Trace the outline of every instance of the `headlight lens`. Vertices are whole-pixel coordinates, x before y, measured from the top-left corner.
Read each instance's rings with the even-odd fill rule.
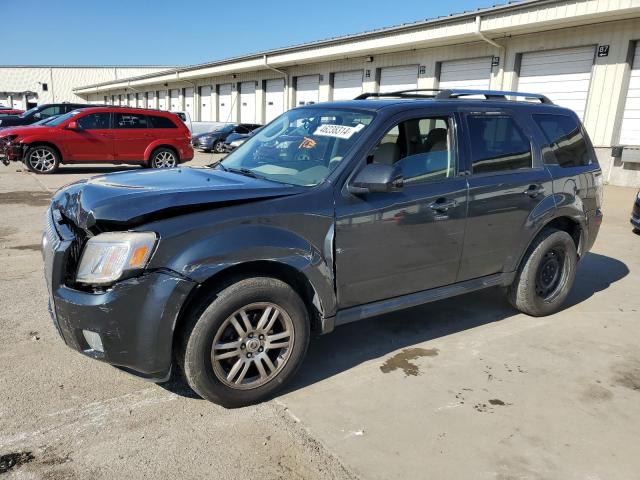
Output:
[[[247,140],[241,139],[230,142],[232,143],[229,144],[234,147],[237,147],[244,143]]]
[[[110,284],[122,278],[145,268],[155,246],[157,239],[155,232],[108,232],[90,238],[84,248],[76,277],[77,281],[84,284],[99,285]]]

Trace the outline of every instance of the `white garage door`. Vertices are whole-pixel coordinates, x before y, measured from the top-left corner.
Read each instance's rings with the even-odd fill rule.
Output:
[[[485,90],[490,88],[491,67],[492,57],[483,57],[479,58],[449,61],[445,61],[441,63],[439,89],[480,89]]]
[[[518,90],[523,92],[544,94],[556,104],[574,110],[579,117],[583,118],[586,107],[592,67],[594,59],[594,47],[590,46],[539,52],[527,53],[522,55],[518,86]]]
[[[135,107],[136,105],[135,94],[127,94],[127,105],[131,107]]]
[[[195,120],[194,96],[194,87],[189,87],[184,89],[184,106],[186,112],[188,113],[192,120]]]
[[[319,75],[311,75],[305,76],[297,77],[296,90],[296,105],[305,105],[314,104],[319,101]]]
[[[182,110],[179,104],[179,90],[177,89],[171,89],[170,92],[170,111],[180,111]]]
[[[640,43],[635,47],[635,54],[633,60],[631,74],[626,99],[621,128],[620,139],[619,143],[622,145],[640,145]]]
[[[25,110],[25,107],[23,102],[22,97],[21,97],[16,96],[12,97],[12,107],[15,109]]]
[[[141,108],[145,108],[145,94],[143,93],[137,93],[137,107]]]
[[[356,70],[358,71],[340,72],[335,73],[333,79],[333,100],[349,100],[353,99],[362,93],[362,88],[363,70]]]
[[[211,102],[212,86],[203,86],[200,90],[200,101],[201,105],[200,114],[200,121],[212,121],[212,106]]]
[[[267,80],[266,84],[265,101],[265,123],[269,122],[284,112],[284,79],[274,79],[272,80]]]
[[[167,91],[165,90],[160,90],[158,93],[158,109],[161,110],[166,111],[167,109]]]
[[[256,88],[255,81],[248,82],[242,82],[240,86],[240,121],[244,123],[256,123],[255,116],[256,118],[256,105],[255,101],[256,95],[255,96]]]
[[[146,102],[147,108],[154,109],[156,108],[156,93],[153,91],[151,91],[146,93]]]
[[[218,121],[223,122],[230,122],[231,120],[232,104],[231,106],[232,94],[232,84],[223,84],[219,85],[218,104]]]
[[[380,83],[379,90],[382,93],[413,89],[417,88],[418,65],[409,65],[409,66],[387,67],[381,69]]]

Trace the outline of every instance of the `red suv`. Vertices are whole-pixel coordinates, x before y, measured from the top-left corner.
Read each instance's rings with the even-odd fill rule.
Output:
[[[121,107],[94,107],[73,111],[56,118],[43,125],[25,126],[0,130],[0,156],[5,155],[3,161],[23,161],[30,170],[36,173],[54,173],[60,164],[99,162],[138,164],[153,168],[170,168],[193,158],[193,150],[190,143],[191,135],[187,127],[175,114],[155,110]]]

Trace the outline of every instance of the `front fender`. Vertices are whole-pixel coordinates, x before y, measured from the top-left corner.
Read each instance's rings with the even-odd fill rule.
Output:
[[[32,135],[20,138],[19,143],[23,145],[25,154],[26,150],[33,144],[44,143],[52,146],[60,152],[61,156],[61,160],[67,158],[68,154],[67,149],[63,146],[54,141],[52,141],[50,137],[46,136],[36,135]]]
[[[333,272],[333,229],[331,219],[327,219],[323,238],[313,234],[314,242],[295,232],[276,225],[236,225],[230,228],[203,233],[199,230],[187,232],[177,237],[162,238],[150,264],[150,268],[168,268],[198,283],[202,283],[228,268],[252,262],[272,262],[293,268],[305,277],[314,290],[321,313],[326,317],[335,315],[336,305]]]

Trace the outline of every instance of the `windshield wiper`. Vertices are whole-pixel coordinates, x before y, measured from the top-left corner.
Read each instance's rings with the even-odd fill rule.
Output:
[[[223,167],[225,170],[231,172],[258,179],[265,179],[265,177],[258,174],[257,174],[251,170],[246,168],[235,168]]]

